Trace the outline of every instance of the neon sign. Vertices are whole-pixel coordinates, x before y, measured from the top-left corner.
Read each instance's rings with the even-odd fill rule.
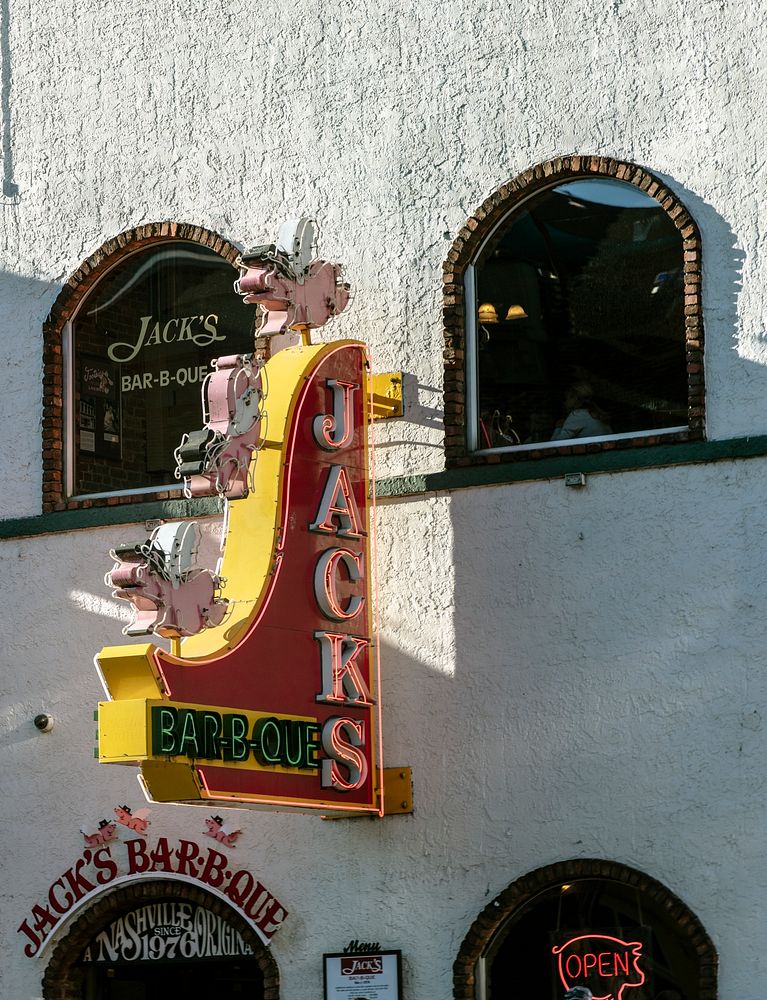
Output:
[[[106,648],[95,658],[111,700],[99,704],[99,758],[104,763],[138,764],[145,789],[154,801],[230,801],[264,807],[319,810],[327,814],[362,812],[383,814],[377,667],[373,639],[371,580],[368,364],[364,345],[354,340],[285,349],[274,355],[263,370],[268,392],[260,447],[251,467],[252,487],[230,506],[223,559],[217,578],[226,615],[209,616],[207,629],[179,640],[173,654],[150,644]]]
[[[594,1000],[622,1000],[625,989],[642,986],[646,977],[639,964],[642,957],[643,943],[638,941],[627,942],[611,935],[587,934],[574,937],[562,945],[553,947],[552,952],[558,959],[558,975],[566,991],[576,987],[584,987],[589,990]]]

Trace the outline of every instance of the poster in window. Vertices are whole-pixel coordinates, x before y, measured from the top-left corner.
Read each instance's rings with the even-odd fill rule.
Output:
[[[121,458],[121,422],[119,389],[116,366],[95,357],[83,356],[80,362],[79,441],[80,451],[107,458]]]
[[[95,453],[95,447],[96,408],[93,402],[86,398],[81,397],[80,402],[80,420],[79,420],[80,432],[79,442],[81,451],[86,452]]]
[[[367,954],[324,954],[324,966],[325,1000],[401,1000],[401,951],[387,951]]]

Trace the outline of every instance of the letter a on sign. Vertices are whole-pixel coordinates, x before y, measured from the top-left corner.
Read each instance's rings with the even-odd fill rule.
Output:
[[[352,537],[357,538],[361,536],[359,515],[346,468],[340,465],[332,465],[330,469],[315,521],[310,526],[310,531],[332,533],[344,537]]]
[[[378,670],[372,620],[371,493],[368,453],[369,422],[368,365],[365,345],[352,340],[280,350],[265,363],[264,383],[269,385],[268,412],[249,470],[252,487],[244,498],[229,501],[224,553],[219,571],[220,597],[229,603],[223,621],[180,640],[173,654],[151,644],[107,647],[96,658],[112,701],[99,704],[99,752],[102,762],[138,763],[146,790],[154,801],[236,803],[271,809],[316,810],[326,815],[383,814]]]

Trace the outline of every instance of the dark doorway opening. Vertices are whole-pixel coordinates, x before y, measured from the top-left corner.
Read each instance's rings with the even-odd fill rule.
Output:
[[[264,1000],[264,979],[257,960],[230,960],[220,960],[160,963],[146,962],[127,964],[91,966],[86,970],[83,1000],[167,1000],[171,997],[181,996],[186,1000],[211,1000],[211,998],[246,997],[250,1000]]]

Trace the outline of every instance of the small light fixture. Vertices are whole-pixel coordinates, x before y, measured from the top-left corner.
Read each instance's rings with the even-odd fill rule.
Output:
[[[528,315],[521,304],[512,304],[508,309],[506,316],[506,321],[512,321],[514,320],[528,318]]]
[[[572,889],[572,884],[563,884],[561,887],[561,891],[564,892],[568,891],[571,887]]]
[[[484,303],[479,306],[478,312],[478,316],[480,323],[498,323],[498,315],[495,306],[491,303]]]
[[[34,718],[33,723],[37,730],[42,733],[48,733],[52,731],[54,724],[54,720],[49,714],[41,713]]]

